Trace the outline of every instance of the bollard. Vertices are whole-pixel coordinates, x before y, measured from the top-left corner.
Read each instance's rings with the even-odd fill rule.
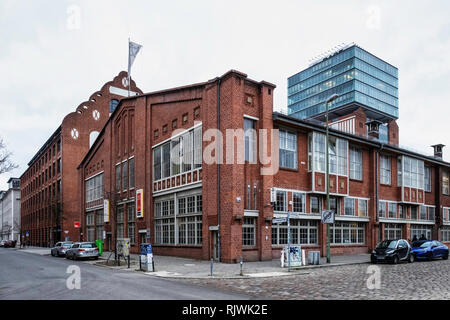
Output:
[[[210,276],[213,276],[213,258],[211,258],[210,267]]]
[[[130,254],[128,257],[128,268],[130,268]]]
[[[240,257],[240,276],[243,276],[243,259],[244,258]]]

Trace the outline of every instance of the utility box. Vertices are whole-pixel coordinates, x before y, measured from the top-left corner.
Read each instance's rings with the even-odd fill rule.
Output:
[[[319,265],[320,263],[320,251],[309,251],[308,254],[308,264],[313,265]]]
[[[152,249],[152,245],[149,243],[144,243],[140,245],[140,268],[142,271],[149,272],[149,271],[154,272],[154,265]]]
[[[98,249],[99,255],[100,256],[102,255],[103,251],[103,241],[101,240],[96,240],[95,243],[96,241],[96,245]]]

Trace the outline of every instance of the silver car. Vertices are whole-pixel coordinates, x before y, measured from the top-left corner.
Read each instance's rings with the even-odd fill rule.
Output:
[[[66,258],[76,260],[76,259],[91,258],[97,260],[99,256],[98,248],[94,242],[75,242],[72,246],[71,248],[66,251]]]
[[[72,241],[67,241],[63,242],[57,242],[53,248],[51,248],[51,255],[56,257],[63,256],[65,255],[67,250],[70,249],[73,243]]]

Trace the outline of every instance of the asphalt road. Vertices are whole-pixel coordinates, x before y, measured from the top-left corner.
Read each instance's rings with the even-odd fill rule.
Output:
[[[207,288],[192,284],[187,284],[153,277],[135,272],[120,270],[115,270],[104,267],[91,265],[87,263],[48,256],[42,256],[10,249],[0,248],[0,300],[16,299],[21,300],[64,300],[81,299],[85,300],[96,299],[117,299],[176,300],[221,300],[250,299],[247,295],[215,288]],[[73,277],[74,273],[67,273],[67,268],[72,265],[80,266],[80,289],[67,289],[67,279]],[[69,281],[72,286],[77,282]]]

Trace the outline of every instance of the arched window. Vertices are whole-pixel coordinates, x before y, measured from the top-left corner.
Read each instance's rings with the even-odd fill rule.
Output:
[[[99,134],[99,132],[97,131],[92,131],[90,134],[89,140],[90,146],[91,148],[93,144],[97,138]]]
[[[119,102],[117,99],[114,99],[110,100],[110,113],[113,113]]]

